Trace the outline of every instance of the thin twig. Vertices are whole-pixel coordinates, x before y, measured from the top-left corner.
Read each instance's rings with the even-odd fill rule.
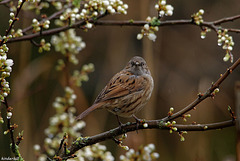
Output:
[[[68,5],[67,7],[65,7],[59,11],[58,11],[54,13],[48,17],[41,21],[39,22],[42,23],[47,20],[49,20],[49,21],[53,19],[58,17],[60,15],[68,8],[72,7],[72,4]],[[32,29],[34,28],[30,25],[31,26],[29,26],[22,30],[22,31],[25,35],[26,33],[27,32]]]
[[[23,5],[26,1],[27,0],[22,0],[22,1],[20,5],[17,9],[17,11],[13,19],[13,21],[10,25],[6,32],[5,36],[7,37],[9,33],[13,27],[15,22],[18,20],[18,16]],[[2,39],[0,42],[0,46],[2,46],[5,42],[6,44],[5,39]]]
[[[62,148],[65,140],[67,137],[65,133],[60,143],[58,151],[56,152],[56,156],[58,156],[60,151],[61,151]]]
[[[4,0],[0,2],[0,5],[6,4],[10,2],[12,0]]]
[[[12,151],[15,155],[15,146],[16,146],[13,132],[14,130],[15,129],[11,127],[11,118],[7,118],[7,127],[10,134],[10,137],[12,145]],[[4,104],[7,110],[9,109],[8,101],[7,100],[5,96],[4,100]]]

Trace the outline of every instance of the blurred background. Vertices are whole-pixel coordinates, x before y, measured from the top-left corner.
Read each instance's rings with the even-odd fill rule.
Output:
[[[209,32],[204,40],[200,38],[200,28],[192,25],[184,25],[180,26],[170,26],[160,27],[155,42],[150,41],[145,37],[140,41],[136,39],[137,34],[141,32],[141,27],[101,26],[97,26],[87,32],[78,29],[76,34],[81,36],[87,47],[78,55],[80,62],[75,68],[81,68],[82,64],[95,63],[95,72],[91,73],[89,81],[83,83],[82,87],[75,89],[77,96],[76,106],[79,114],[92,104],[98,94],[114,74],[120,71],[132,57],[136,55],[143,56],[146,60],[154,77],[155,87],[151,99],[144,109],[136,115],[140,118],[149,119],[159,119],[166,116],[170,107],[174,107],[175,111],[182,109],[194,100],[199,92],[205,92],[210,86],[232,63],[223,61],[225,51],[217,45],[217,37],[215,32]],[[41,145],[45,137],[44,129],[48,127],[49,117],[53,115],[55,111],[52,106],[55,96],[63,96],[63,73],[55,71],[56,59],[63,57],[52,48],[51,52],[39,54],[36,47],[29,42],[9,43],[10,50],[8,56],[14,60],[13,71],[11,75],[11,94],[9,98],[9,104],[14,107],[14,120],[19,126],[16,133],[24,129],[24,139],[20,144],[22,156],[27,160],[34,160],[33,145],[37,143]],[[160,155],[159,160],[168,161],[217,161],[235,161],[236,131],[234,126],[226,129],[203,132],[188,132],[183,143],[176,133],[171,134],[167,131],[159,130],[147,130],[128,133],[128,137],[123,143],[136,150],[141,145],[152,143],[156,144],[156,150]],[[214,99],[208,99],[198,105],[196,110],[189,112],[193,116],[186,122],[208,123],[217,122],[231,119],[227,109],[229,104],[235,110],[235,101],[234,88],[235,84],[240,78],[240,69],[238,68],[224,82],[220,87],[220,91]],[[192,1],[184,0],[166,1],[174,7],[174,13],[172,17],[167,17],[163,19],[190,19],[191,15],[203,8],[205,12],[203,16],[205,21],[212,21],[222,18],[240,14],[240,5],[239,0],[198,0]],[[91,136],[118,126],[115,116],[103,109],[92,113],[84,119],[87,125],[82,134]],[[157,13],[154,8],[155,0],[125,0],[129,7],[127,16],[119,15],[109,16],[103,19],[116,20],[145,20],[148,15],[153,16]],[[0,156],[9,156],[9,136],[3,136],[2,131],[0,137]],[[2,36],[5,32],[9,17],[4,15],[9,13],[6,7],[0,5],[0,16],[1,22],[0,31]],[[103,142],[116,158],[125,152],[111,140]],[[28,27],[33,17],[27,12],[21,12],[19,21],[16,26]],[[240,56],[240,39],[239,34],[231,33],[235,44],[233,52],[235,60]],[[224,24],[225,27],[240,28],[240,20]],[[134,119],[127,119],[121,118],[122,122],[134,121]],[[182,119],[178,119],[177,124],[185,123]],[[7,129],[1,125],[1,131]],[[5,109],[1,107],[2,112]]]

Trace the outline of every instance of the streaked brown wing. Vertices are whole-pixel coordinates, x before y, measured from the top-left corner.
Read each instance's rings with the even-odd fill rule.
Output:
[[[131,74],[129,73],[125,73],[121,72],[117,74],[109,81],[109,82],[101,92],[96,99],[94,103],[102,102],[108,100],[119,98],[135,92],[143,90],[143,84],[144,80],[143,77],[139,77]]]

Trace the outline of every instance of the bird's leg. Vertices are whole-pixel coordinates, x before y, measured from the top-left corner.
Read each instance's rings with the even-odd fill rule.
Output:
[[[139,126],[139,125],[142,121],[142,119],[137,118],[133,113],[132,117],[136,120],[136,125],[137,131]],[[138,133],[138,131],[136,132]]]
[[[118,115],[116,115],[119,126],[120,130],[122,130],[123,125],[120,120]]]

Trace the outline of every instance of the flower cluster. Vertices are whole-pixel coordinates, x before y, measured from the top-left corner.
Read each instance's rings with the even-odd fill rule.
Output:
[[[89,73],[94,71],[94,64],[90,63],[86,65],[83,65],[82,69],[80,70],[82,71],[76,70],[73,72],[73,77],[72,75],[71,79],[74,84],[75,85],[79,87],[80,86],[81,86],[83,81],[85,81],[85,82],[89,80],[89,76],[88,75]]]
[[[70,24],[71,24],[75,23],[76,19],[80,19],[79,14],[79,10],[80,9],[76,8],[71,9],[73,8],[67,8],[65,12],[60,16],[60,21],[56,21],[55,23],[60,26],[64,26],[65,22],[64,24],[63,21],[70,20]]]
[[[23,6],[23,9],[26,10],[34,10],[37,15],[38,15],[42,12],[40,11],[45,8],[45,9],[48,8],[50,7],[48,6],[50,6],[48,2],[39,0],[28,0],[26,4],[26,5]]]
[[[138,150],[138,151],[133,150],[135,149],[130,149],[125,155],[121,155],[120,158],[121,161],[125,161],[140,160],[144,160],[148,161],[157,160],[159,157],[159,153],[153,151],[155,151],[155,145],[153,144],[149,144],[145,146],[140,146]]]
[[[110,152],[106,150],[106,146],[102,145],[98,143],[96,144],[95,144],[91,146],[86,147],[81,150],[80,150],[76,153],[75,153],[77,156],[77,158],[71,159],[67,159],[70,161],[84,161],[85,159],[89,160],[93,160],[98,159],[96,160],[110,161],[114,161],[114,157],[112,156],[111,152]]]
[[[157,37],[155,34],[156,30],[157,32],[158,30],[159,29],[157,25],[161,24],[160,23],[160,22],[156,17],[150,18],[152,17],[147,17],[146,21],[149,23],[145,24],[141,31],[142,32],[137,35],[137,39],[140,40],[144,37],[142,36],[147,36],[149,40],[155,41]]]
[[[40,44],[40,46],[38,52],[41,53],[45,50],[46,51],[50,51],[51,44],[50,43],[46,43],[45,39],[41,39]]]
[[[176,124],[176,121],[172,121],[172,123],[169,121],[164,124],[166,125],[164,126],[169,127],[170,131],[169,129],[169,133],[173,133],[174,130],[176,132],[178,130],[177,127],[172,126]]]
[[[4,45],[0,46],[0,89],[1,87],[0,94],[0,101],[1,103],[4,99],[4,97],[7,97],[10,92],[9,82],[5,79],[10,76],[11,70],[12,72],[13,60],[11,59],[7,59],[7,53],[9,49],[6,44],[2,44]]]
[[[13,29],[11,29],[11,34],[13,38],[18,37],[24,36],[23,35],[22,29],[17,29],[17,31],[16,31]]]
[[[203,27],[201,33],[201,38],[204,39],[206,38],[206,33],[211,31],[211,29],[207,27]]]
[[[226,53],[223,59],[224,61],[228,61],[230,59],[231,62],[233,62],[233,56],[231,52],[233,49],[234,44],[232,36],[230,36],[227,32],[229,31],[226,29],[224,30],[218,30],[218,46],[222,46],[223,49],[226,50]]]
[[[59,36],[54,35],[51,39],[51,42],[54,46],[56,51],[60,52],[65,56],[68,58],[69,62],[73,63],[74,64],[78,64],[78,60],[76,57],[77,54],[86,46],[85,42],[83,42],[81,37],[77,36],[76,37],[76,33],[74,29],[70,29],[68,30],[60,33]],[[56,68],[59,70],[61,70],[63,65],[64,64],[59,64],[59,67]],[[63,63],[65,62],[61,61],[59,62]]]
[[[187,131],[182,131],[177,134],[180,136],[180,141],[185,141],[185,139],[183,135],[183,134],[187,134]]]
[[[90,0],[89,3],[86,3],[85,2],[84,7],[81,11],[79,15],[79,19],[82,19],[86,21],[86,28],[92,28],[93,25],[87,21],[91,18],[94,18],[101,14],[109,13],[112,14],[117,14],[115,13],[123,14],[127,14],[128,5],[123,3],[123,1],[121,0]]]
[[[56,109],[56,114],[50,118],[49,125],[50,126],[44,130],[46,136],[47,136],[44,141],[44,147],[46,151],[46,153],[50,156],[54,156],[56,151],[59,147],[60,141],[64,135],[68,134],[68,136],[67,141],[70,143],[79,136],[80,136],[80,130],[84,128],[85,126],[85,122],[81,121],[76,121],[75,118],[74,114],[76,113],[76,109],[74,106],[74,102],[77,97],[74,93],[73,89],[69,88],[71,87],[66,87],[65,89],[65,93],[64,97],[56,97],[55,101],[52,106]],[[41,154],[38,159],[45,158],[46,156],[45,154]],[[35,147],[40,147],[37,145],[35,145]],[[34,149],[37,150],[41,148],[39,148]]]
[[[98,13],[103,14],[107,12],[111,14],[119,13],[123,14],[127,14],[128,5],[123,3],[123,1],[119,0],[100,0],[102,1],[96,0],[90,0],[88,4],[87,2],[84,6],[84,9],[81,11],[80,16],[80,17],[84,19],[89,18],[88,16],[92,17],[97,15],[99,14],[95,12],[100,12]]]
[[[32,21],[33,32],[36,33],[34,32],[39,32],[42,28],[47,29],[49,28],[50,22],[49,20],[44,21],[40,23],[37,19],[34,18]]]
[[[64,135],[66,145],[71,143],[75,140],[80,136],[80,132],[86,125],[84,121],[76,121],[74,114],[76,112],[76,108],[74,106],[73,108],[76,97],[73,90],[69,87],[65,87],[65,97],[57,97],[53,105],[56,110],[56,114],[50,118],[49,127],[45,131],[46,137],[44,141],[44,149],[46,152],[46,154],[42,154],[40,145],[36,144],[34,147],[35,154],[39,160],[37,161],[47,160],[47,156],[51,156],[51,157],[55,156],[56,151],[58,150],[60,145],[60,141]],[[96,158],[107,161],[113,161],[114,159],[111,153],[107,151],[105,145],[96,144],[91,146],[86,147],[78,151],[76,154],[79,157],[72,159],[68,159],[71,161],[81,161],[86,159],[90,160],[94,160]]]
[[[199,25],[203,22],[203,18],[202,15],[204,14],[204,10],[202,9],[201,9],[196,13],[195,13],[191,16],[193,21],[194,23],[195,21],[195,24]]]
[[[112,14],[118,13],[119,14],[127,14],[128,5],[123,3],[123,1],[121,0],[90,0],[83,5],[83,9],[79,11],[79,7],[69,8],[67,8],[65,12],[60,16],[60,19],[55,21],[55,24],[60,26],[64,26],[70,24],[70,25],[76,22],[76,20],[84,20],[86,23],[85,28],[88,29],[89,29],[93,27],[93,24],[88,21],[93,18],[94,19],[101,14],[109,13]],[[62,6],[58,4],[59,5],[55,5],[59,8],[63,7]]]
[[[166,0],[159,0],[157,4],[155,5],[155,9],[158,11],[159,17],[163,17],[164,15],[167,16],[171,16],[173,15],[173,11],[174,9],[172,5],[166,4]]]

